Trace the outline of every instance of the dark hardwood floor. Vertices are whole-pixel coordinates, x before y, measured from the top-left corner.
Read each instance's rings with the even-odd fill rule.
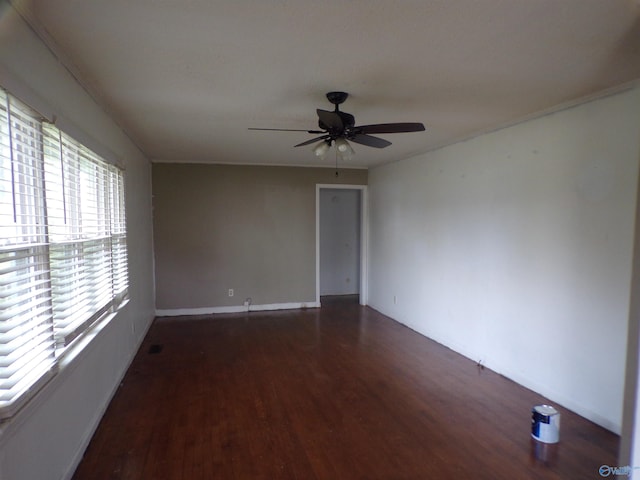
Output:
[[[619,437],[562,408],[561,442],[554,445],[539,444],[530,438],[530,407],[549,402],[540,396],[426,338],[368,308],[333,300],[320,309],[278,312],[156,319],[101,423],[75,475],[75,480],[126,479],[299,479],[303,480],[416,479],[597,479],[600,464],[615,465]]]

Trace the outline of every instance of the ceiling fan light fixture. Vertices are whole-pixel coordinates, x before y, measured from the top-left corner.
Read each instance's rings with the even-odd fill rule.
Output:
[[[341,153],[343,152],[338,152],[338,155],[341,162],[347,162],[353,159],[354,155],[355,154],[347,152]]]
[[[337,151],[339,156],[342,161],[348,161],[352,159],[355,154],[355,152],[351,146],[346,139],[342,138],[338,138],[335,142]]]
[[[353,154],[353,150],[345,138],[339,138],[335,140],[336,148],[337,148],[339,152],[344,153],[349,151],[350,150]]]
[[[313,151],[314,155],[320,158],[324,158],[328,152],[330,147],[330,143],[324,140],[314,146]]]
[[[336,143],[336,147],[341,160],[346,161],[351,160],[355,154],[355,152],[347,140],[343,138],[338,138],[335,143]]]

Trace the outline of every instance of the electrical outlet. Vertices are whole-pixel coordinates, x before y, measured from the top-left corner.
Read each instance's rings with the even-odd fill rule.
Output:
[[[233,297],[234,295],[234,289],[229,289],[228,291],[228,295],[229,297]]]

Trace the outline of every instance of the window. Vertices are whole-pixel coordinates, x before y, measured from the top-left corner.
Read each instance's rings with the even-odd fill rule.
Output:
[[[0,418],[11,417],[56,371],[58,359],[69,345],[99,319],[118,308],[127,297],[128,284],[123,172],[44,120],[34,111],[0,89]]]

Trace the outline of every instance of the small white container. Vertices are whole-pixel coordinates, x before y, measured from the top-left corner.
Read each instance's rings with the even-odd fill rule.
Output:
[[[536,440],[545,443],[556,443],[559,441],[560,419],[560,414],[554,407],[547,405],[539,405],[532,408],[532,426],[531,435]]]

